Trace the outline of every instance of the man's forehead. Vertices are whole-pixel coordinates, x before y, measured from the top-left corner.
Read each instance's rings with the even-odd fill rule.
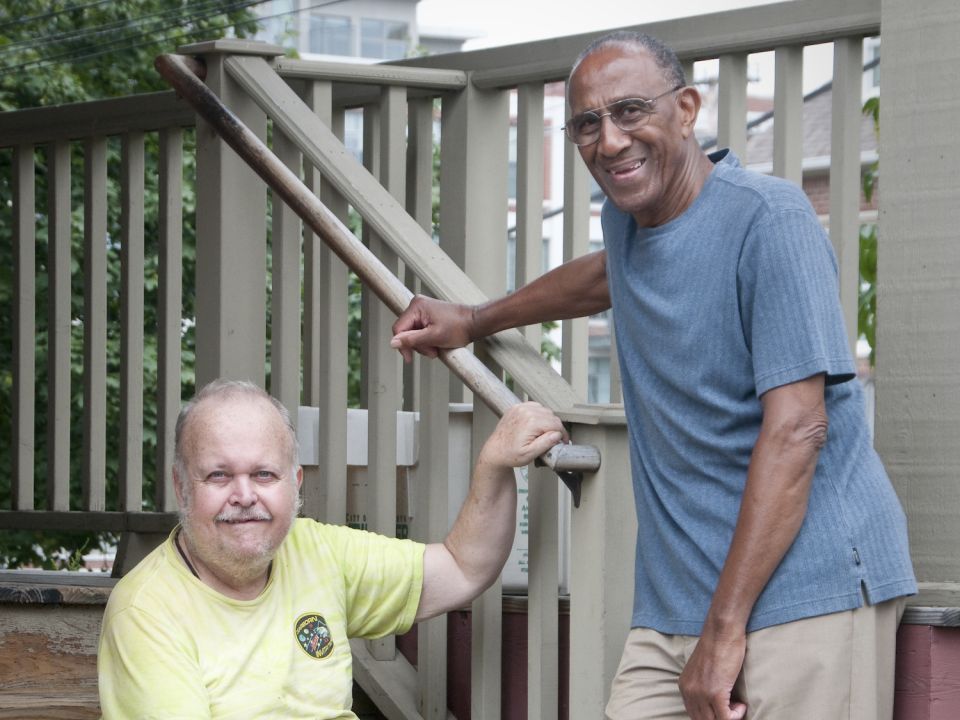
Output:
[[[589,105],[595,98],[602,96],[604,104],[628,97],[647,97],[659,92],[659,83],[664,77],[664,72],[650,53],[642,48],[618,44],[600,48],[584,58],[571,75],[569,86],[568,103],[573,108],[585,104]]]

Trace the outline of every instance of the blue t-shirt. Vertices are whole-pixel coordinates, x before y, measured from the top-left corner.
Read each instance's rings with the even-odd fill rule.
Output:
[[[916,592],[904,514],[869,437],[862,394],[848,346],[839,300],[836,257],[804,193],[792,183],[744,170],[731,152],[710,156],[716,165],[694,203],[679,217],[660,227],[644,228],[607,202],[602,214],[609,283],[630,435],[632,469],[638,520],[633,625],[671,634],[699,634],[733,535],[752,452],[762,423],[761,395],[771,388],[826,373],[825,399],[830,429],[813,477],[807,514],[797,537],[754,606],[748,631],[860,606],[862,586],[870,604]]]

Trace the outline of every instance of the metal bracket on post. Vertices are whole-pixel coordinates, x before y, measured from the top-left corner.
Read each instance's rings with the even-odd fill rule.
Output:
[[[591,445],[572,445],[558,444],[535,461],[536,466],[549,466],[566,485],[572,494],[575,508],[579,507],[580,503],[583,472],[595,472],[600,469],[601,461],[599,449]]]

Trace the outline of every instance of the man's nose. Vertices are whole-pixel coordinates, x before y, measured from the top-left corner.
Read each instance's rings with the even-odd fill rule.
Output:
[[[258,500],[256,489],[256,485],[250,476],[246,474],[239,474],[234,477],[233,484],[233,492],[230,499],[231,503],[237,505],[244,507],[249,507],[255,504]]]
[[[600,134],[597,143],[599,151],[605,155],[615,155],[633,140],[630,134],[619,128],[613,121],[611,113],[606,113],[601,116]]]

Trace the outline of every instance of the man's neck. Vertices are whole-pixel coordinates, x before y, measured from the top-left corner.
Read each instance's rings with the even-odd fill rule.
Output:
[[[215,562],[207,561],[200,557],[192,546],[186,534],[180,531],[178,537],[183,553],[181,559],[186,567],[193,572],[202,583],[222,594],[235,600],[253,600],[262,593],[268,582],[272,561],[262,564]]]

